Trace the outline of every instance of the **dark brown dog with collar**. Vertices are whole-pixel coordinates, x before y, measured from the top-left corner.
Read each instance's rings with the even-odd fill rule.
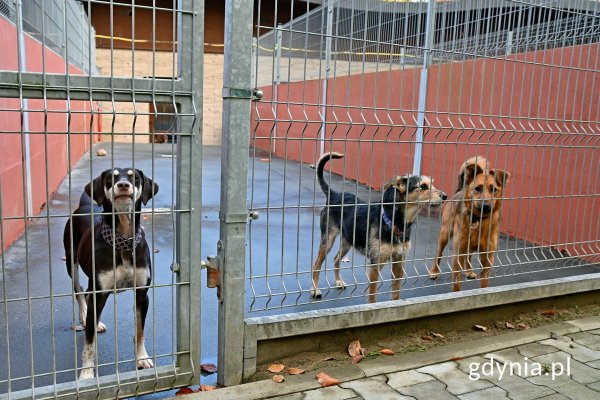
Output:
[[[116,168],[105,171],[86,186],[78,207],[65,226],[63,241],[65,247],[67,271],[72,279],[79,307],[80,322],[85,328],[85,340],[82,356],[82,370],[78,379],[94,378],[94,372],[96,331],[103,332],[107,328],[100,320],[101,314],[110,293],[129,288],[135,288],[136,323],[136,359],[138,368],[153,368],[153,363],[146,351],[144,340],[144,324],[149,305],[147,291],[151,281],[151,260],[149,247],[146,241],[144,232],[140,224],[141,204],[146,204],[158,191],[158,185],[144,175],[142,171],[130,168]],[[80,266],[88,278],[88,287],[85,297],[77,274]],[[95,200],[98,206],[92,204],[91,197]],[[95,214],[92,224],[92,210]]]
[[[480,252],[480,261],[482,266],[481,277],[481,288],[487,287],[498,244],[500,216],[503,190],[510,178],[510,173],[503,170],[489,168],[488,161],[479,155],[468,159],[461,167],[459,173],[457,191],[450,201],[442,206],[441,223],[439,235],[437,254],[435,258],[429,275],[430,279],[438,279],[440,272],[439,266],[443,250],[452,236],[454,253],[452,264],[453,291],[460,291],[462,282],[462,271],[465,270],[468,279],[476,279],[476,274],[472,271],[471,258],[472,252]]]

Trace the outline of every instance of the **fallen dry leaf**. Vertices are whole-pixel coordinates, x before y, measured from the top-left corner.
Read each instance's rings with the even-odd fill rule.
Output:
[[[143,220],[148,220],[149,218],[149,216],[147,215],[143,215],[142,219],[143,217]]]
[[[434,340],[433,337],[432,337],[428,335],[424,335],[420,337],[422,338],[420,339],[428,341],[432,341]]]
[[[451,361],[459,361],[464,359],[464,357],[456,356],[458,357],[454,357],[449,360]]]
[[[359,362],[363,359],[363,355],[356,355],[352,357],[352,364],[355,364]]]
[[[272,373],[278,374],[279,373],[285,369],[285,366],[282,364],[273,364],[268,367],[268,371]]]
[[[350,258],[348,256],[344,256],[341,261],[344,262],[350,262]]]
[[[379,351],[380,354],[385,355],[393,355],[395,354],[394,351],[388,348],[384,348]]]
[[[154,248],[154,253],[158,253],[160,251],[159,248]]]
[[[488,330],[488,328],[482,325],[475,325],[474,324],[473,329],[485,332],[489,331]]]
[[[273,381],[277,383],[281,383],[286,380],[285,379],[283,375],[274,375],[272,378]]]
[[[66,256],[63,256],[61,259],[64,261],[66,261]]]
[[[181,396],[194,393],[194,392],[191,388],[187,387],[184,387],[180,389],[174,394],[177,396]]]
[[[362,356],[364,355],[364,351],[365,349],[361,347],[359,340],[354,340],[349,344],[348,348],[348,352],[351,357],[354,357],[358,355]]]
[[[327,357],[322,360],[324,361],[330,361],[334,360],[334,357],[330,357],[332,356],[328,357]]]
[[[307,371],[306,370],[297,368],[288,368],[287,372],[291,375],[298,375],[303,374]]]
[[[260,161],[263,162],[269,162],[270,161],[269,158],[261,158]]]
[[[542,315],[547,316],[552,316],[556,314],[556,311],[553,309],[548,309],[550,310],[545,310],[541,312]]]
[[[217,366],[214,364],[206,363],[208,364],[201,364],[201,370],[204,372],[209,373],[213,373],[217,372]]]
[[[527,324],[523,323],[519,323],[517,326],[518,328],[522,330],[526,330],[530,328]]]
[[[203,385],[201,384],[199,389],[201,390],[199,391],[211,391],[216,390],[216,388],[215,386],[207,385]]]
[[[103,149],[98,149],[97,151],[97,155],[100,156],[105,156],[107,155],[107,151]]]
[[[69,328],[72,330],[77,331],[83,331],[84,329],[82,325],[73,325]]]
[[[322,387],[326,387],[338,385],[340,382],[339,380],[328,375],[322,372],[318,374],[317,373],[316,377],[319,383]]]
[[[430,332],[430,335],[438,339],[445,339],[445,336],[439,333],[434,332]]]
[[[515,329],[515,326],[509,322],[506,322],[505,324],[506,328],[511,329]]]

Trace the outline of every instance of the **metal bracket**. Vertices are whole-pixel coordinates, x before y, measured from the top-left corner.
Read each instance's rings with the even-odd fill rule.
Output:
[[[219,210],[219,220],[227,224],[232,223],[243,223],[250,219],[254,220],[258,219],[260,215],[258,211],[252,210],[247,213],[243,214],[239,213],[232,213],[226,214]]]
[[[224,249],[223,243],[220,239],[217,244],[217,255],[209,255],[206,260],[201,261],[201,269],[207,269],[207,288],[217,288],[217,295],[219,302],[223,302],[222,286],[223,288],[222,281],[223,277],[222,276],[221,270],[224,264],[223,261],[224,253],[223,251]]]
[[[250,99],[253,101],[259,101],[262,99],[264,94],[262,90],[256,89],[234,88],[222,88],[222,98],[225,99],[231,98],[236,99]]]
[[[171,271],[175,273],[179,273],[180,269],[179,263],[175,262],[173,262],[170,267]]]

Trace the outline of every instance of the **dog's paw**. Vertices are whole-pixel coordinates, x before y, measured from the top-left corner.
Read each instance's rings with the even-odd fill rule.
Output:
[[[83,368],[79,376],[79,380],[82,380],[94,378],[94,368]]]
[[[105,324],[101,322],[98,322],[97,328],[97,332],[100,333],[106,332],[107,328]]]
[[[467,276],[466,274],[467,279],[473,280],[477,278],[477,275],[472,271],[468,273],[467,272]]]
[[[440,274],[438,273],[440,272],[430,272],[429,275],[429,279],[433,280],[437,280],[438,279]]]
[[[153,368],[154,366],[152,360],[149,358],[144,358],[142,359],[138,359],[137,362],[137,368],[140,369],[146,369]]]
[[[339,289],[344,289],[346,286],[345,282],[341,279],[337,279],[339,280],[336,280],[336,287]]]
[[[322,296],[322,294],[320,290],[318,289],[312,289],[311,292],[311,296],[314,298],[321,298]]]

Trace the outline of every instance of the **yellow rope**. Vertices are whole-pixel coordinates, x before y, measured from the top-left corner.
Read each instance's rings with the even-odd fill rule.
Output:
[[[102,35],[98,34],[94,36],[98,39],[105,39],[109,40],[112,39],[116,41],[139,43],[152,43],[154,40],[142,39],[134,39],[122,37]],[[177,42],[171,41],[167,41],[155,40],[154,43],[161,44],[173,44]],[[205,46],[218,47],[224,47],[224,44],[204,43]]]
[[[416,58],[417,56],[410,54],[391,53],[371,52],[363,52],[341,51],[333,51],[331,55],[344,55],[387,56],[392,56],[412,58]],[[144,39],[135,39],[113,36],[112,40],[137,43],[152,43],[152,40]],[[290,51],[312,53],[321,53],[321,50],[312,50],[300,48],[296,48],[282,47],[281,49],[285,51]],[[205,46],[218,47],[224,47],[224,44],[204,43]],[[256,46],[261,50],[269,52],[274,52],[277,50],[260,46]],[[160,44],[172,44],[177,43],[172,41],[164,41],[156,40],[155,43]],[[110,40],[112,36],[100,35],[95,35],[96,38]]]

